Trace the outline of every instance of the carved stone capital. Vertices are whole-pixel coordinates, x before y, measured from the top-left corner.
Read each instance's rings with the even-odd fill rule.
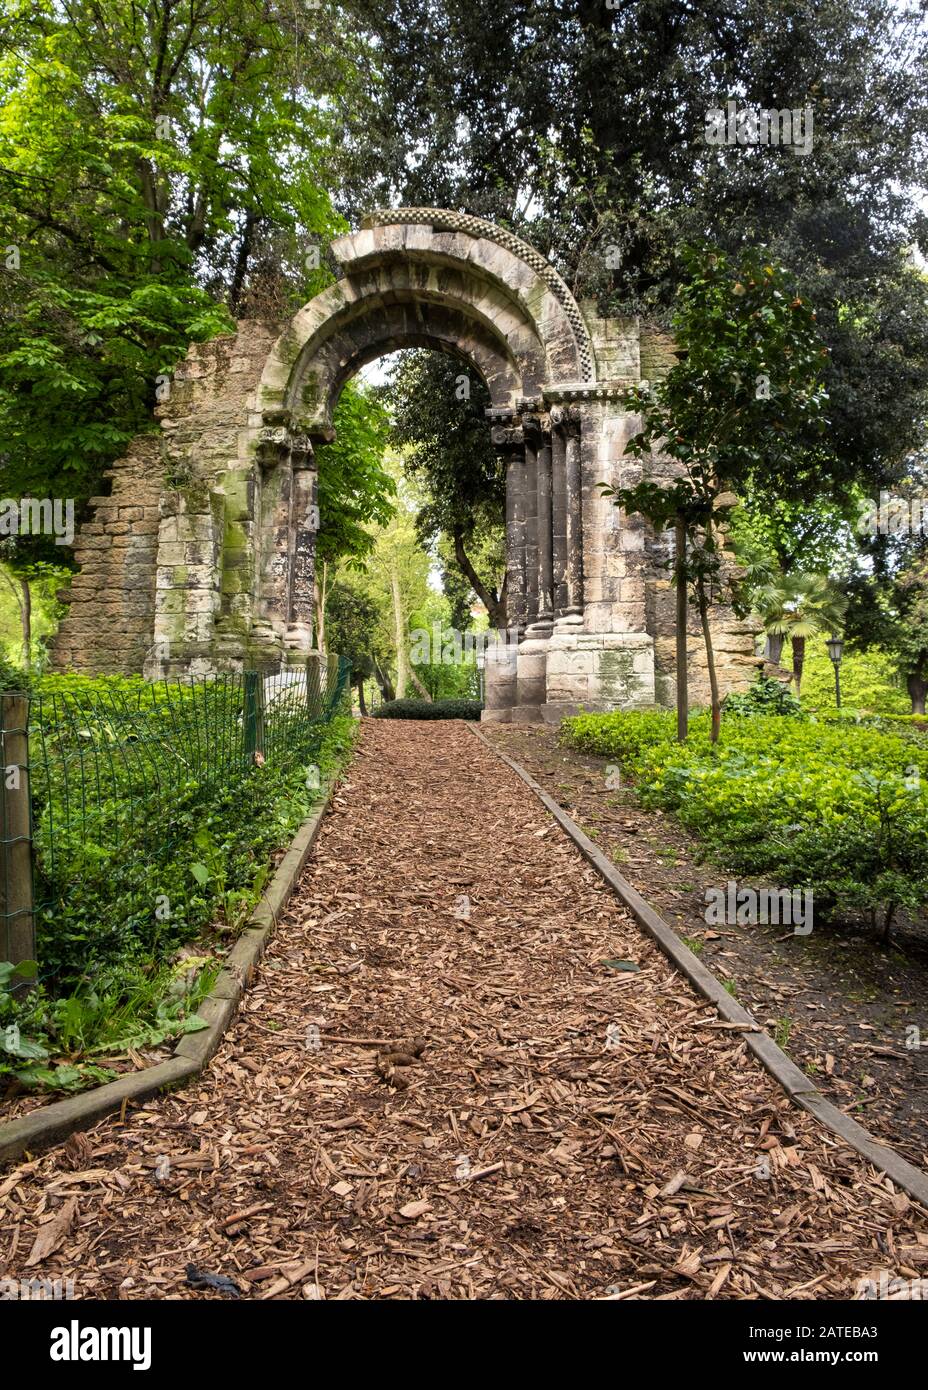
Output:
[[[292,435],[289,441],[289,448],[292,467],[297,470],[312,469],[315,465],[313,443],[307,434]]]
[[[581,417],[580,412],[574,407],[562,404],[551,405],[550,412],[550,420],[552,428],[562,431],[566,435],[576,435],[580,432]]]
[[[526,441],[531,443],[536,448],[540,447],[544,441],[544,436],[550,432],[550,416],[546,413],[533,412],[522,414],[523,429]]]
[[[286,424],[265,424],[259,431],[259,454],[264,467],[272,466],[288,455],[293,468],[299,470],[314,467],[314,450],[311,438],[308,434],[292,432]]]
[[[491,430],[491,440],[495,449],[507,451],[524,447],[525,438],[523,429],[519,426],[506,426],[496,425]]]

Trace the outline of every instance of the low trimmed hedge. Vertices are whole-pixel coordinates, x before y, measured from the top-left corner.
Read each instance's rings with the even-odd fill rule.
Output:
[[[384,718],[421,720],[450,719],[479,720],[483,706],[480,701],[461,699],[449,699],[430,701],[420,699],[406,698],[388,702],[375,712],[375,717]]]

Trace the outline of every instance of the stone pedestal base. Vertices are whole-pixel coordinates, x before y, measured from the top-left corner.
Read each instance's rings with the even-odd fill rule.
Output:
[[[289,626],[284,639],[285,659],[288,664],[297,664],[314,650],[313,641],[313,628],[307,624],[295,623]]]
[[[485,672],[485,707],[481,716],[484,721],[523,724],[543,721],[554,723],[580,710],[599,711],[652,706],[655,702],[654,643],[647,633],[587,633],[574,626],[558,625],[549,637],[536,637],[530,632],[517,648],[510,645],[488,648]]]
[[[481,713],[481,721],[510,723],[512,719],[512,712],[517,700],[517,644],[507,641],[497,644],[488,644],[485,653],[484,680],[484,708]]]
[[[517,698],[512,713],[512,722],[517,724],[540,722],[541,712],[546,700],[546,674],[547,654],[551,637],[526,636],[519,646],[517,652]]]
[[[652,706],[655,702],[654,651],[652,638],[647,633],[597,633],[556,631],[547,644],[544,719],[553,722],[580,709],[599,711]]]

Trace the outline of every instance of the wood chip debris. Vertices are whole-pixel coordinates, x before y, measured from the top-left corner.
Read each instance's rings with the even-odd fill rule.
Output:
[[[0,1277],[74,1278],[77,1299],[223,1298],[231,1293],[187,1283],[187,1266],[230,1280],[249,1299],[850,1299],[865,1279],[928,1276],[928,1217],[894,1185],[788,1101],[747,1052],[742,1030],[717,1021],[563,835],[544,825],[534,795],[460,724],[368,720],[362,728],[359,760],[328,815],[310,861],[240,1012],[206,1073],[187,1088],[147,1101],[0,1178]],[[636,973],[603,969],[603,961],[635,961]]]

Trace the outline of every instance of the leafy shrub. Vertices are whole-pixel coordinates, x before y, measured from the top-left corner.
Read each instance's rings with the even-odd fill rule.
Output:
[[[839,668],[843,708],[884,715],[910,715],[911,703],[892,660],[885,652],[875,649],[860,654],[846,650]],[[822,642],[808,642],[801,689],[802,707],[808,711],[833,712],[835,708],[835,685],[834,668]]]
[[[166,761],[159,781],[150,764],[133,760],[132,749],[141,739],[189,761],[191,749],[177,740],[178,689],[166,700],[163,687],[136,679],[54,676],[39,687],[49,703],[37,717],[37,738],[44,738],[49,774],[35,789],[36,923],[40,984],[27,995],[14,995],[0,964],[0,1078],[57,1089],[77,1089],[108,1075],[87,1057],[133,1047],[150,1047],[195,1027],[196,996],[178,988],[172,960],[179,948],[199,937],[210,948],[242,924],[268,880],[270,856],[291,837],[350,748],[357,725],[345,714],[301,729],[299,744],[277,750],[263,765],[226,758],[216,776],[213,745],[177,779]],[[75,728],[86,731],[87,767],[94,768],[97,749],[112,747],[114,775],[97,788],[75,776],[70,783],[55,770],[68,757],[76,767],[85,755],[55,727],[56,697],[64,696],[83,712]],[[199,688],[200,727],[211,741],[224,727],[229,742],[229,714],[205,699]],[[109,721],[100,690],[117,691],[125,707],[142,713],[127,722]],[[75,805],[74,787],[91,787],[84,806]]]
[[[51,866],[43,851],[56,807],[45,807],[37,823],[37,942],[43,977],[69,983],[117,962],[163,960],[221,916],[229,929],[235,927],[261,893],[270,854],[291,836],[323,792],[310,785],[305,764],[286,768],[270,763],[244,767],[221,784],[203,789],[193,778],[166,796],[157,786],[135,801],[133,820],[116,842],[110,837],[90,838],[86,824],[59,822],[54,833],[55,858]],[[318,767],[321,785],[351,743],[355,725],[349,717],[340,716],[317,728],[315,747],[307,749],[305,761]],[[99,807],[102,825],[108,807]]]
[[[662,710],[636,711],[632,719],[624,711],[605,714],[581,714],[564,720],[563,741],[586,752],[616,759],[630,766],[645,748],[673,740],[676,730],[676,716],[672,711]]]
[[[735,872],[766,877],[783,886],[813,888],[821,910],[882,909],[888,925],[898,904],[915,911],[928,905],[928,741],[911,726],[902,731],[842,720],[765,716],[723,721],[721,741],[714,749],[709,741],[707,716],[695,715],[686,744],[676,743],[673,713],[628,711],[605,715],[583,715],[564,721],[563,741],[582,751],[615,758],[634,777],[642,803],[672,812],[681,823],[698,834],[709,851]]]
[[[52,1000],[41,985],[26,994],[13,995],[15,983],[36,973],[34,961],[14,968],[9,962],[0,962],[0,1083],[13,1080],[23,1086],[72,1091],[113,1077],[114,1072],[87,1059],[95,1054],[152,1047],[208,1025],[195,1013],[215,980],[219,965],[203,957],[193,962],[188,957],[180,963],[154,971],[140,967],[117,967],[64,997]],[[55,1063],[52,1059],[55,1053],[66,1053],[67,1061]]]
[[[0,693],[12,693],[27,692],[30,687],[30,679],[26,672],[0,653]]]
[[[760,715],[787,716],[800,716],[802,712],[801,704],[789,687],[775,679],[761,674],[744,693],[730,693],[722,703],[726,714],[741,717]]]
[[[482,708],[481,702],[475,700],[453,699],[438,700],[430,702],[422,699],[405,698],[386,703],[376,711],[376,717],[398,719],[452,719],[479,720]]]

